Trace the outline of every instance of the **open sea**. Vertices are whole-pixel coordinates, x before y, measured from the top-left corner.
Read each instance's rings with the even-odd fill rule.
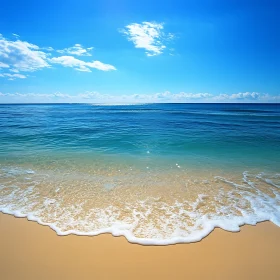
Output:
[[[60,235],[74,234],[91,236],[103,233],[111,233],[115,236],[123,235],[131,242],[140,244],[159,245],[198,241],[205,237],[216,227],[231,231],[239,231],[241,225],[269,220],[280,227],[280,104],[154,104],[132,105],[56,104],[0,105],[0,211],[19,217],[24,217],[50,227]]]

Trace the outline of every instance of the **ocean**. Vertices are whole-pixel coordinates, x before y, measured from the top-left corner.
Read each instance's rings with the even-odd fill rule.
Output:
[[[60,235],[76,234],[93,236],[103,233],[110,233],[115,236],[124,235],[129,242],[147,245],[165,245],[179,243],[196,242],[207,236],[216,226],[229,231],[240,231],[240,226],[268,220],[280,227],[280,104],[148,104],[126,105],[66,104],[2,104],[0,108],[0,211],[19,217],[24,217],[50,227]]]

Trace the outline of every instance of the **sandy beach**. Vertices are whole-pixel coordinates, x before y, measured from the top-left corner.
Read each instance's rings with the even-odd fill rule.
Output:
[[[0,214],[0,244],[1,252],[0,263],[1,279],[5,280],[18,279],[280,279],[280,228],[269,222],[260,223],[256,226],[243,226],[240,233],[231,233],[217,228],[211,234],[200,242],[189,244],[181,244],[166,246],[143,246],[129,243],[124,237],[113,237],[108,234],[93,237],[81,236],[69,236],[61,237],[48,227],[28,221],[24,218],[17,218],[4,214]]]

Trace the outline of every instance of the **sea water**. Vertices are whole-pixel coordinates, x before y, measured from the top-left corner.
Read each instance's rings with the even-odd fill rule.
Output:
[[[74,234],[81,235],[95,235],[103,233],[111,233],[116,236],[124,235],[130,242],[145,244],[164,245],[177,243],[198,241],[207,236],[216,226],[231,231],[239,231],[241,225],[269,220],[280,227],[280,105],[276,104],[153,104],[131,105],[67,104],[0,104],[0,211],[48,225],[60,235]]]

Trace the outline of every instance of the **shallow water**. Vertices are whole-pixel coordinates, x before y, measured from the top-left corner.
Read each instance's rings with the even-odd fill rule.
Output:
[[[84,104],[46,104],[44,105],[0,105],[0,211],[18,216],[24,216],[50,226],[60,235],[69,234],[94,235],[105,232],[110,232],[115,235],[124,235],[129,241],[144,244],[168,244],[198,241],[218,226],[227,230],[238,231],[241,224],[253,224],[267,219],[280,226],[280,107],[276,104],[158,104],[111,106]]]

